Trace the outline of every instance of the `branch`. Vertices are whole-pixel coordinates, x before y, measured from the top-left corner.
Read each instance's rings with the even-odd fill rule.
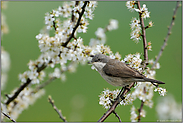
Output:
[[[145,101],[141,100],[141,105],[139,109],[138,110],[139,114],[138,118],[138,122],[140,122],[141,118],[141,112],[143,108],[144,104],[144,102]],[[146,87],[144,87],[144,91],[142,92],[146,93]]]
[[[174,11],[170,25],[168,29],[168,32],[166,38],[164,39],[164,43],[161,48],[157,57],[156,58],[156,59],[152,67],[150,68],[153,69],[154,69],[163,52],[167,44],[168,39],[171,33],[171,30],[174,24],[175,19],[177,11],[180,6],[179,3],[181,1],[177,1],[177,3]]]
[[[109,110],[105,113],[104,114],[98,121],[99,122],[103,122],[109,115],[115,111],[115,109],[120,102],[119,98],[120,99],[119,97],[117,100],[115,100]],[[129,93],[129,89],[131,89],[134,85],[134,83],[132,83],[132,85],[131,83],[127,89],[126,87],[122,93],[122,97],[123,96],[127,94],[128,91]]]
[[[5,116],[13,122],[17,122],[13,119],[8,115],[2,111],[1,111],[4,116]]]
[[[54,101],[54,99],[53,101],[50,95],[48,98],[48,100],[54,109],[58,114],[61,119],[65,122],[67,122],[65,117],[62,115],[61,110],[57,110],[59,109],[55,106]]]
[[[10,97],[6,94],[8,98],[8,100],[4,103],[7,105],[15,99],[24,88],[28,86],[31,82],[32,81],[28,78],[26,83],[22,84],[14,94],[12,97]]]
[[[10,97],[7,95],[5,95],[9,98],[8,99],[5,103],[7,105],[15,99],[19,94],[22,90],[30,84],[32,80],[28,78],[26,82],[27,83],[22,84],[14,94],[12,97]],[[43,65],[37,68],[37,72],[39,72],[46,68],[46,66],[43,62]]]
[[[74,36],[74,34],[76,30],[80,24],[81,19],[84,13],[85,9],[86,6],[89,1],[85,1],[84,5],[82,6],[82,10],[80,14],[79,13],[79,18],[74,28],[73,29],[72,33],[71,34],[67,40],[62,46],[66,47],[67,45]]]
[[[122,122],[121,119],[118,114],[114,111],[113,112],[115,115],[119,120],[119,122]]]
[[[84,14],[85,8],[87,4],[89,1],[85,1],[85,2],[82,8],[82,12],[79,14],[79,18],[76,25],[73,29],[72,33],[68,39],[67,38],[66,44],[65,42],[62,46],[66,47],[69,42],[74,36],[74,34],[80,23],[82,15]],[[7,105],[15,99],[19,94],[22,90],[30,84],[32,80],[31,80],[28,78],[26,83],[22,84],[14,94],[13,96],[8,98],[8,100],[4,103]],[[38,67],[37,72],[39,72],[46,68],[47,66],[47,64],[46,66],[44,62],[43,65],[40,67]],[[53,23],[54,25],[54,22]]]
[[[141,100],[141,105],[139,109],[138,110],[139,114],[138,118],[138,122],[140,122],[141,118],[141,115],[140,115],[143,108],[144,102],[145,101]]]
[[[140,122],[141,115],[140,114],[144,105],[144,101],[141,100],[141,104],[139,110],[138,109],[139,114],[138,118],[138,122]]]
[[[41,89],[43,88],[57,78],[55,77],[51,77],[51,78],[47,80],[47,81],[40,85],[36,87],[37,88],[33,91],[32,92],[32,93],[36,93],[37,92]]]
[[[148,52],[147,45],[146,34],[146,30],[145,32],[146,27],[144,25],[144,21],[142,17],[142,12],[139,12],[140,23],[141,25],[142,31],[142,35],[141,35],[143,40],[144,54],[144,62],[143,69],[147,68],[146,67],[147,64],[148,66]],[[138,122],[140,122],[141,118],[140,120],[141,116],[142,115],[140,115],[143,108],[144,102],[145,101],[141,100],[141,106],[138,111],[139,111]],[[137,6],[139,10],[141,10],[140,1],[137,1]],[[144,94],[145,92],[145,86],[144,88]]]
[[[144,23],[144,21],[142,17],[140,16],[142,16],[142,12],[139,12],[140,23],[141,25],[142,31],[142,35],[141,35],[143,40],[144,54],[144,63],[143,67],[145,70],[147,63],[148,65],[148,52],[147,47],[146,34]],[[137,6],[140,11],[141,9],[140,3],[138,0],[137,2]]]
[[[36,87],[37,88],[33,91],[31,92],[34,93],[35,93],[46,86],[54,80],[58,78],[56,77],[52,77],[47,80],[47,81],[40,85]],[[75,62],[70,62],[66,69],[65,70],[61,70],[61,73],[63,73],[68,70],[69,66]]]

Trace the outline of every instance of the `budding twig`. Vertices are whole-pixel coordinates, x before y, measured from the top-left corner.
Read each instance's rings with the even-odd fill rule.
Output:
[[[168,39],[171,33],[171,30],[174,24],[175,18],[177,11],[180,6],[179,4],[181,4],[179,2],[181,1],[177,1],[177,3],[174,11],[170,25],[168,29],[168,32],[165,39],[164,38],[164,42],[159,52],[158,56],[157,56],[155,61],[152,67],[151,66],[152,71],[155,67],[163,52],[167,44]]]
[[[58,114],[61,119],[65,122],[67,122],[65,117],[62,115],[61,110],[57,110],[59,109],[55,106],[54,101],[55,100],[52,100],[51,96],[48,96],[48,100],[54,109]]]

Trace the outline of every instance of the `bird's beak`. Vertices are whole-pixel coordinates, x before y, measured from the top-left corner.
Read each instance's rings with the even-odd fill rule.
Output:
[[[94,62],[90,61],[89,60],[88,64],[92,64]],[[94,57],[94,55],[90,55],[90,57]]]
[[[88,64],[92,64],[91,60],[90,62],[89,60]]]

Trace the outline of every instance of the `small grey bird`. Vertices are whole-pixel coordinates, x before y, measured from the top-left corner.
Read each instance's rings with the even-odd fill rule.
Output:
[[[152,84],[156,83],[161,84],[165,84],[165,83],[160,81],[148,78],[147,78],[136,70],[128,66],[124,63],[120,61],[115,59],[111,59],[110,57],[103,54],[98,54],[94,56],[91,55],[92,59],[89,63],[88,61],[89,64],[93,64],[93,65],[104,79],[110,84],[114,86],[121,86],[123,87],[132,83],[133,82],[151,82]]]

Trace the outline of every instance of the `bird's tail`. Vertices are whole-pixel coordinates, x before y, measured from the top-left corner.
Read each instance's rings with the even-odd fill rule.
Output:
[[[164,82],[157,80],[148,78],[144,78],[145,81],[149,81],[149,82],[161,84],[166,84]]]

